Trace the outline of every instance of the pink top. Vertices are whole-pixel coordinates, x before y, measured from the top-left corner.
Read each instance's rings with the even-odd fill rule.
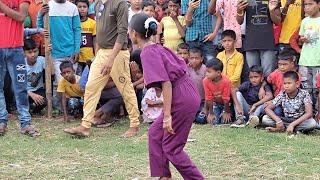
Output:
[[[146,104],[146,99],[148,99],[152,101],[162,101],[163,103],[163,97],[162,93],[160,97],[157,97],[155,88],[151,88],[149,89],[148,89],[143,99],[142,98],[141,107],[142,105],[141,109],[143,113],[147,118],[152,119],[156,119],[161,115],[163,108],[161,107],[149,107],[147,103]]]
[[[235,31],[237,39],[235,46],[237,48],[241,48],[242,46],[242,39],[241,25],[239,25],[236,19],[237,13],[237,0],[218,0],[216,6],[216,11],[219,12],[223,12],[224,15],[223,20],[224,30],[228,30],[229,29]]]

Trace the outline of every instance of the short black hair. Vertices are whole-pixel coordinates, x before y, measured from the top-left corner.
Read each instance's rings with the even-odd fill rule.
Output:
[[[178,4],[180,7],[181,3],[181,0],[168,0],[169,3],[170,1],[175,4]]]
[[[36,49],[38,47],[36,43],[33,39],[25,39],[24,42],[24,47],[23,48],[25,51],[30,50]]]
[[[196,53],[200,54],[201,57],[203,57],[203,53],[202,53],[201,49],[197,48],[191,48],[189,51],[189,53]]]
[[[130,55],[130,62],[134,61],[135,62],[136,62],[140,70],[143,71],[142,66],[140,54],[141,54],[141,50],[139,49],[135,49],[137,50],[132,51]]]
[[[263,70],[261,66],[256,65],[252,65],[254,66],[251,66],[249,72],[254,72],[262,75],[263,74]]]
[[[209,68],[211,68],[215,70],[216,71],[221,71],[222,73],[223,69],[223,65],[222,61],[218,60],[220,59],[215,58],[211,60],[206,63],[206,67]]]
[[[89,0],[76,0],[75,3],[76,6],[79,2],[86,3],[88,7],[88,9],[90,5]]]
[[[178,49],[187,49],[189,52],[189,45],[186,43],[181,43],[178,45]]]
[[[299,76],[297,72],[293,71],[288,71],[283,74],[283,78],[290,78],[294,80],[295,82],[299,81]]]
[[[235,40],[236,40],[236,35],[235,31],[231,30],[227,30],[223,31],[221,35],[221,39],[225,38],[226,37],[230,37]]]
[[[289,49],[285,49],[285,50],[280,51],[278,56],[278,60],[284,60],[288,61],[295,62],[296,60],[295,52],[293,50]]]
[[[154,3],[152,0],[144,0],[142,4],[142,9],[146,8],[144,7],[153,6],[155,9],[156,7],[155,1]]]
[[[61,63],[59,67],[60,69],[61,72],[63,69],[69,68],[73,69],[73,66],[72,62],[68,61],[65,61]]]

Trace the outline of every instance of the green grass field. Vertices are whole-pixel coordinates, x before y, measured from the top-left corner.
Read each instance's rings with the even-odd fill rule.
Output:
[[[119,137],[128,128],[128,122],[122,121],[112,127],[104,129],[93,129],[92,137],[85,139],[74,139],[62,132],[64,128],[78,125],[79,121],[65,123],[53,120],[49,121],[37,119],[33,123],[41,130],[42,136],[35,139],[19,134],[18,121],[10,121],[9,126],[9,131],[4,137],[0,137],[0,149],[1,153],[0,166],[0,179],[126,179],[149,179],[149,173],[147,143],[147,125],[142,126],[139,136],[129,139]],[[263,130],[249,129],[234,129],[224,126],[215,127],[208,125],[195,125],[189,137],[197,140],[187,144],[185,149],[207,179],[309,179],[320,179],[320,133],[316,132],[310,135],[300,135],[290,138],[285,134],[270,134]],[[182,179],[172,165],[173,179]]]

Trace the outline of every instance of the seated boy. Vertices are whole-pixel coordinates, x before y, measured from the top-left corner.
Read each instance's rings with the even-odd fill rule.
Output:
[[[45,58],[41,56],[38,56],[39,51],[37,47],[37,45],[35,41],[31,39],[26,39],[24,42],[24,47],[23,47],[25,55],[27,74],[27,82],[28,80],[27,86],[30,108],[30,113],[33,114],[41,114],[41,111],[45,108],[47,104],[46,100],[46,96],[44,84],[45,66]],[[54,75],[54,71],[53,74],[51,75]]]
[[[233,88],[238,88],[240,85],[241,79],[241,75],[244,62],[244,58],[242,54],[235,49],[236,35],[236,33],[232,30],[226,30],[222,32],[222,44],[225,50],[221,52],[217,55],[217,58],[222,61],[224,68],[223,70],[223,74],[227,76],[230,80]]]
[[[61,98],[62,108],[62,109],[64,113],[64,121],[68,121],[68,113],[76,117],[81,116],[82,114],[83,100],[83,96],[84,94],[79,85],[80,76],[76,75],[75,74],[72,63],[68,61],[66,61],[61,63],[60,68],[62,78],[63,77],[60,81],[58,85],[57,92],[62,94]]]
[[[236,97],[242,108],[242,112],[244,112],[245,119],[248,120],[247,125],[254,127],[258,125],[259,123],[259,117],[263,114],[264,110],[264,103],[268,101],[272,100],[273,96],[272,94],[271,87],[268,85],[263,85],[263,69],[259,66],[255,65],[250,68],[249,75],[249,81],[242,83],[236,93]],[[236,125],[240,125],[244,123],[244,118],[239,118],[237,117],[241,117],[236,111],[237,121],[233,124]],[[264,97],[263,98],[259,98],[259,91],[261,87],[263,87],[266,93]],[[232,127],[236,127],[238,126],[234,126]]]
[[[124,105],[123,99],[120,93],[116,87],[112,79],[110,78],[107,84],[103,90],[98,104],[98,109],[95,113],[93,126],[99,127],[106,127],[110,126],[116,122],[114,116],[119,115],[121,106]]]
[[[201,100],[201,104],[199,108],[199,112],[202,111],[203,107],[204,107],[205,99],[203,84],[203,79],[205,78],[206,70],[206,66],[202,63],[203,61],[203,55],[201,50],[196,48],[194,48],[190,49],[189,63],[188,66],[188,73],[192,80],[196,86],[200,95]],[[198,117],[197,119],[196,117],[196,122],[199,123],[204,123],[202,122],[197,122]]]
[[[141,109],[141,102],[143,98],[144,81],[142,67],[140,56],[141,50],[134,50],[130,55],[130,69],[132,82],[136,93],[138,103],[138,107],[140,111]],[[141,114],[141,111],[140,112]]]
[[[289,135],[297,131],[302,132],[308,132],[316,128],[317,124],[313,117],[312,102],[310,94],[306,91],[299,88],[300,86],[299,76],[297,72],[293,71],[289,71],[283,74],[283,82],[284,91],[281,91],[275,98],[265,109],[266,114],[262,120],[262,125],[267,126],[266,130],[270,132],[280,132],[286,130]],[[274,109],[281,104],[284,113],[284,117],[281,117],[275,114]]]
[[[290,71],[294,71],[296,70],[295,66],[296,60],[296,58],[294,54],[291,50],[284,50],[280,52],[278,56],[278,69],[277,69],[270,74],[267,78],[267,82],[271,85],[274,93],[274,96],[277,96],[283,89],[283,74],[286,72]]]
[[[207,117],[207,122],[213,124],[228,124],[231,120],[231,113],[229,104],[230,100],[231,88],[231,82],[226,76],[222,75],[223,67],[223,63],[215,57],[212,61],[208,61],[206,65],[206,76],[203,81],[203,83],[205,94],[205,106],[204,113]]]
[[[189,48],[188,44],[184,43],[180,43],[182,44],[179,44],[177,49],[177,53],[180,57],[184,59],[187,64],[190,62],[188,61],[189,55]]]

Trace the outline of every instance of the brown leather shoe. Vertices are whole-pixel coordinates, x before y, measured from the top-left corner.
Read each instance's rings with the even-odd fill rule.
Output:
[[[90,128],[86,128],[80,125],[80,126],[74,128],[64,129],[64,132],[74,136],[81,137],[89,137],[90,133]]]
[[[7,125],[3,123],[0,123],[0,136],[2,136],[6,133]]]
[[[128,138],[133,137],[137,135],[138,135],[139,129],[139,127],[131,127],[120,137]]]

